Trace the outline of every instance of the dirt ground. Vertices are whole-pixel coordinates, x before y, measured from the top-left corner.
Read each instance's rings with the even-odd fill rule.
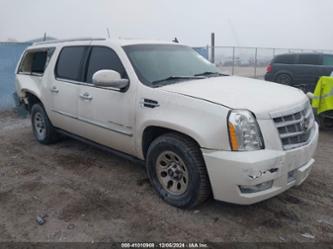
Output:
[[[16,117],[13,113],[0,113],[0,241],[32,241],[36,242],[57,241],[115,242],[125,241],[200,241],[231,242],[235,241],[252,242],[276,242],[293,241],[298,242],[333,241],[333,132],[321,132],[319,147],[315,158],[316,162],[312,174],[300,187],[292,189],[272,199],[250,206],[239,206],[211,200],[195,210],[181,210],[170,206],[161,201],[153,191],[147,178],[143,167],[82,143],[69,139],[51,146],[44,146],[37,143],[32,134],[29,120]],[[39,225],[35,221],[37,215],[47,215],[45,225]]]

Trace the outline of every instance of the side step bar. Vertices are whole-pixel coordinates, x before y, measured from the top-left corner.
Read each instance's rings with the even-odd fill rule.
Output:
[[[58,128],[56,128],[57,132],[64,135],[74,139],[92,146],[100,149],[109,153],[127,160],[145,167],[145,161],[130,155],[111,148],[104,145],[99,144],[93,141],[86,139],[82,137],[63,130]]]

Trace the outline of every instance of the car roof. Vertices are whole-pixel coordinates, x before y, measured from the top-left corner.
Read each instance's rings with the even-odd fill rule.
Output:
[[[34,49],[52,47],[59,47],[75,45],[82,45],[95,44],[102,45],[100,44],[107,45],[112,45],[123,46],[136,45],[157,44],[166,44],[178,46],[176,45],[183,45],[181,44],[172,42],[156,40],[133,39],[124,39],[126,38],[119,39],[115,39],[95,38],[77,38],[77,39],[55,40],[42,42],[38,42],[34,43],[26,49]]]
[[[305,55],[333,55],[333,54],[325,53],[314,52],[310,53],[312,52],[308,52],[306,53],[285,53],[276,55],[275,57],[284,56],[290,56]]]

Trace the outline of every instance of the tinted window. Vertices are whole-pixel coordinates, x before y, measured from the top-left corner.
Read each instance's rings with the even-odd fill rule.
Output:
[[[191,48],[179,45],[165,45],[159,44],[157,45],[135,45],[125,46],[124,49],[130,60],[141,82],[150,86],[158,86],[154,84],[162,85],[169,83],[177,83],[174,81],[164,81],[164,79],[175,77],[194,77],[198,74],[204,74],[205,72],[212,73],[219,73],[219,69],[204,58]]]
[[[323,58],[323,65],[333,66],[333,55],[324,55]]]
[[[300,54],[299,57],[299,62],[297,63],[302,64],[318,65],[322,64],[320,62],[320,57],[319,55],[311,54]]]
[[[294,64],[295,62],[295,55],[281,55],[277,56],[274,60],[274,63],[289,64]]]
[[[119,58],[115,52],[112,49],[104,47],[93,47],[91,51],[87,72],[87,82],[92,83],[92,77],[94,73],[100,70],[105,69],[111,69],[116,71],[119,72],[122,78],[127,78],[127,76],[124,68]]]
[[[85,55],[88,48],[89,47],[81,46],[77,46],[75,47],[64,47],[61,52],[59,56],[56,68],[56,77],[63,78],[61,79],[66,79],[78,81],[82,81],[82,68],[84,60]]]
[[[47,59],[47,52],[45,51],[41,52],[37,52],[33,54],[31,69],[31,72],[34,73],[40,73],[40,74],[44,73],[46,61]]]

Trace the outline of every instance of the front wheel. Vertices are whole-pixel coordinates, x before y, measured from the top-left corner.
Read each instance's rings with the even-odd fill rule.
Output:
[[[196,143],[188,137],[178,134],[170,133],[157,138],[152,143],[149,148],[147,155],[147,171],[150,182],[161,198],[171,205],[182,208],[192,208],[207,200],[211,193],[210,185],[204,161],[200,149]]]

